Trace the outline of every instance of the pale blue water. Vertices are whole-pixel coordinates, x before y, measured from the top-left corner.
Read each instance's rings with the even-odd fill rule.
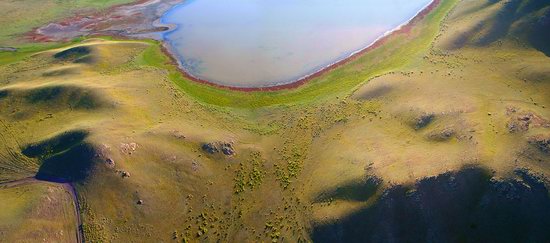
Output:
[[[176,29],[164,35],[165,40],[171,45],[182,65],[187,72],[196,77],[220,84],[233,86],[246,87],[270,86],[290,82],[312,73],[353,53],[366,47],[389,31],[406,22],[431,2],[431,0],[188,0],[165,13],[161,20],[164,24],[177,24]]]

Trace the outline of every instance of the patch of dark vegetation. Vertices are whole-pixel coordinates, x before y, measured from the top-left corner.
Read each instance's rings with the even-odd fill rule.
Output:
[[[212,142],[210,143],[206,143],[201,146],[202,150],[208,153],[213,155],[221,152],[222,153],[227,156],[231,156],[235,154],[235,150],[232,143],[226,142]]]
[[[235,173],[234,182],[234,193],[237,194],[241,193],[245,191],[251,191],[255,189],[261,185],[266,174],[265,167],[265,160],[261,156],[260,152],[252,152],[248,161],[239,163],[239,167]]]
[[[90,54],[91,52],[91,48],[84,46],[77,46],[79,47],[74,47],[54,54],[54,58],[65,61],[74,61]]]
[[[315,226],[311,234],[313,242],[546,242],[550,241],[550,199],[546,181],[523,170],[516,171],[516,178],[503,180],[494,179],[486,170],[479,168],[466,168],[457,172],[444,174],[420,180],[412,187],[398,186],[388,189],[374,205],[333,223]]]
[[[43,159],[38,172],[35,177],[40,180],[59,182],[76,182],[84,180],[88,177],[92,170],[94,163],[95,150],[91,145],[84,143],[80,143],[61,153],[56,154],[50,157]]]
[[[433,114],[423,114],[415,119],[414,121],[414,125],[413,125],[415,130],[419,130],[426,127],[435,119],[435,115]]]
[[[81,130],[76,130],[72,131],[68,131],[43,141],[36,143],[31,144],[25,147],[22,151],[25,156],[32,158],[47,158],[52,156],[66,151],[77,145],[81,144],[84,140],[89,134],[87,131]]]
[[[315,203],[330,202],[336,200],[361,201],[366,201],[374,195],[381,186],[382,182],[379,178],[375,177],[368,177],[361,181],[357,182],[352,182],[324,192],[319,195],[314,201]]]

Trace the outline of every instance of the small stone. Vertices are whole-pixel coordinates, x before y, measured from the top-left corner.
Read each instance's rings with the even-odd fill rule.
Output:
[[[415,130],[418,130],[423,128],[427,126],[435,119],[435,115],[433,114],[425,114],[415,119]]]
[[[487,113],[488,116],[492,116],[492,113],[490,112]]]
[[[138,200],[137,203],[139,205],[143,205],[143,200]]]
[[[212,143],[207,143],[202,145],[202,149],[208,153],[213,154],[218,153],[219,151],[217,147],[216,148],[216,144]]]
[[[106,161],[105,161],[108,167],[113,168],[115,167],[115,161],[112,159],[111,158],[107,158]]]
[[[224,155],[230,156],[235,154],[235,152],[231,143],[225,143],[222,145],[222,149],[221,149]]]
[[[173,130],[175,131],[172,131],[172,134],[175,138],[180,139],[184,139],[187,137],[184,134],[177,130]]]

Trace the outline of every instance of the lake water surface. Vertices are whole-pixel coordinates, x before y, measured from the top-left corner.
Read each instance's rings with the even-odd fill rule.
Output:
[[[187,0],[166,13],[161,20],[164,24],[175,24],[177,28],[165,34],[164,39],[168,42],[186,71],[193,76],[219,84],[240,87],[262,87],[288,83],[313,73],[370,45],[378,38],[409,20],[430,3],[432,0]]]

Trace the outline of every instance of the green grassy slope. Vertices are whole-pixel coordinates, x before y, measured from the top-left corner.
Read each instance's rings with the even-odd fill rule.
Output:
[[[0,146],[0,180],[16,179],[38,174],[45,180],[58,177],[75,182],[79,195],[86,238],[89,242],[148,241],[232,242],[309,241],[319,229],[330,236],[332,227],[361,232],[365,229],[350,227],[358,216],[366,226],[373,220],[392,228],[391,220],[361,219],[372,212],[382,212],[382,218],[389,214],[378,206],[389,200],[380,197],[391,191],[403,206],[410,202],[406,195],[422,197],[427,190],[416,185],[451,187],[460,179],[464,168],[471,165],[484,168],[467,177],[483,183],[484,191],[459,183],[460,194],[444,191],[441,198],[459,195],[472,200],[458,201],[456,205],[476,208],[480,196],[515,197],[516,193],[538,199],[531,202],[546,202],[545,185],[517,174],[518,167],[545,176],[550,176],[550,99],[547,93],[550,88],[550,58],[528,37],[538,32],[510,31],[490,43],[480,44],[476,41],[492,28],[470,29],[478,25],[490,26],[509,1],[465,1],[445,0],[440,7],[417,25],[408,36],[397,36],[382,48],[367,54],[295,90],[246,93],[218,89],[183,79],[155,41],[127,41],[108,38],[82,40],[53,47],[0,56]],[[538,10],[509,23],[513,31],[524,23],[538,23],[546,8]],[[9,227],[20,225],[19,217],[33,221],[33,217],[1,211],[0,216],[8,219]],[[536,185],[536,190],[489,190],[501,183],[509,186]],[[18,208],[32,208],[38,200],[32,193],[15,203]],[[7,198],[25,191],[25,187],[13,187],[8,191],[0,188]],[[460,227],[487,224],[458,220]],[[16,226],[0,236],[20,235]],[[48,235],[53,237],[63,226],[57,225]],[[424,178],[434,176],[442,182],[435,184]],[[468,41],[455,45],[465,34]],[[414,229],[422,230],[425,224],[418,223]],[[456,204],[442,200],[442,205]],[[411,207],[420,214],[423,209]],[[224,155],[229,148],[233,155]],[[472,230],[461,228],[456,232]]]

